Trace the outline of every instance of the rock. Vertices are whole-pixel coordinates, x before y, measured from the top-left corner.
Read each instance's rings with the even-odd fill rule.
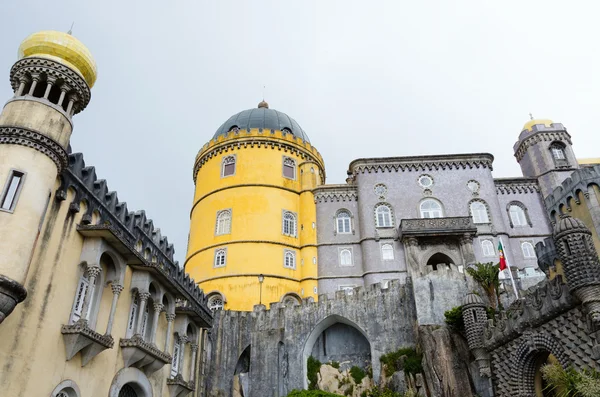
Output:
[[[339,389],[340,384],[340,380],[342,376],[339,371],[335,368],[329,365],[322,365],[319,371],[318,382],[317,382],[319,390],[326,391],[332,393],[336,393]]]
[[[406,392],[408,388],[406,383],[406,379],[405,375],[403,371],[398,371],[394,372],[389,381],[388,386],[391,390],[398,393],[402,393],[402,394]]]

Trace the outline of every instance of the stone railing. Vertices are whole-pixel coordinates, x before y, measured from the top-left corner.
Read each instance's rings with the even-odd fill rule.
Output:
[[[472,220],[472,217],[467,216],[465,217],[424,218],[412,219],[402,219],[399,228],[399,232],[402,237],[415,236],[457,235],[476,233],[477,229]]]

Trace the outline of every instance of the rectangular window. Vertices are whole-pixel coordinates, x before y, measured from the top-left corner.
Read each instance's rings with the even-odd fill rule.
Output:
[[[352,249],[351,247],[347,247],[345,248],[338,248],[339,260],[340,266],[353,266]]]
[[[296,269],[295,254],[295,252],[290,250],[284,250],[284,267],[287,268],[292,269]]]
[[[382,244],[381,247],[382,260],[394,260],[394,252],[393,245],[391,244]]]
[[[72,311],[70,322],[70,324],[74,324],[76,322],[82,317],[82,313],[84,301],[89,288],[89,283],[88,279],[84,276],[82,276],[79,281],[76,294],[75,300]]]
[[[296,163],[293,159],[288,157],[284,157],[283,160],[283,176],[286,178],[291,179],[295,179],[296,177]]]
[[[215,249],[214,266],[215,268],[222,267],[226,266],[227,256],[227,249],[225,248]]]
[[[339,285],[338,288],[338,290],[343,291],[345,291],[347,295],[352,295],[354,290],[355,287],[356,289],[356,285]]]
[[[225,177],[230,176],[235,174],[236,166],[236,157],[235,155],[231,155],[223,158],[222,163],[222,177]]]
[[[0,201],[0,209],[6,211],[13,212],[15,208],[18,197],[23,184],[24,178],[24,173],[14,170],[12,170],[8,178],[7,183],[2,194]]]
[[[175,378],[176,377],[178,373],[179,361],[180,350],[180,346],[177,336],[174,344],[172,357],[173,357],[172,361],[171,372],[171,378]]]

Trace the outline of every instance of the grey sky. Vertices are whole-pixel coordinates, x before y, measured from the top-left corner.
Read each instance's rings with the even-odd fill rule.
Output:
[[[74,118],[73,150],[83,152],[85,159],[132,210],[144,209],[175,246],[177,260],[184,261],[193,191],[192,166],[197,151],[230,115],[255,106],[262,98],[263,84],[270,107],[295,117],[325,159],[328,183],[343,183],[348,163],[355,158],[467,152],[491,152],[495,157],[495,177],[521,176],[511,149],[530,111],[537,118],[550,118],[565,125],[573,137],[577,157],[600,157],[597,115],[600,89],[598,5],[594,2],[524,1],[487,2],[479,1],[211,1],[115,1],[3,0],[0,4],[0,73],[0,102],[12,96],[7,73],[16,59],[18,45],[27,35],[43,29],[68,30],[74,19],[74,34],[93,52],[100,73],[88,108]]]

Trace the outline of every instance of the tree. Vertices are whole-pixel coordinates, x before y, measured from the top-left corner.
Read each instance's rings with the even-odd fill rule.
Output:
[[[486,293],[491,306],[495,310],[497,310],[499,301],[499,288],[500,284],[499,277],[499,264],[494,264],[491,262],[486,263],[476,263],[469,266],[466,270],[469,275],[476,281],[479,283]]]

